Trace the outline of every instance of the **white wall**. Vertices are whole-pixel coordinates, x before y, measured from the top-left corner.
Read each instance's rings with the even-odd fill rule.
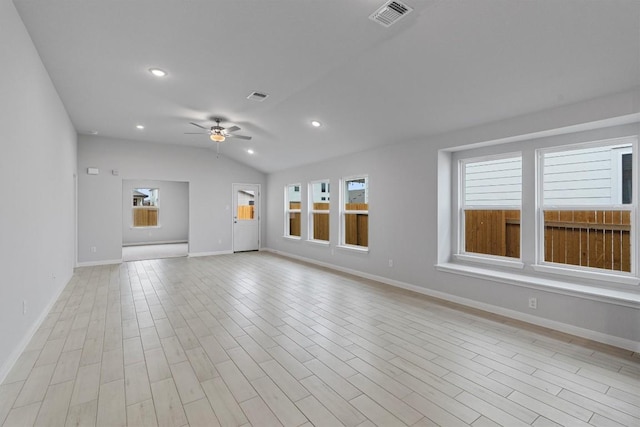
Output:
[[[189,208],[189,186],[187,182],[148,180],[122,180],[122,221],[123,245],[132,245],[166,243],[180,243],[188,241]],[[158,227],[133,227],[133,214],[132,197],[135,188],[153,188],[159,190],[159,210]]]
[[[434,265],[449,260],[452,227],[449,215],[451,210],[451,154],[440,150],[470,144],[483,146],[485,141],[507,142],[527,139],[529,134],[563,128],[566,132],[602,127],[602,120],[609,120],[609,124],[619,121],[639,120],[640,95],[635,87],[632,91],[538,113],[480,127],[369,151],[271,174],[268,178],[267,245],[272,250],[401,286],[418,289],[426,293],[511,315],[545,325],[567,325],[563,329],[598,339],[610,335],[615,343],[640,347],[640,304],[623,305],[586,298],[560,294],[437,270]],[[296,240],[283,238],[283,187],[290,182],[302,183],[302,207],[307,206],[307,182],[329,178],[333,189],[339,189],[339,178],[368,173],[369,181],[369,253],[363,253],[337,248],[339,219],[336,193],[332,199],[330,226],[331,245],[324,246],[307,242],[307,216],[303,207],[302,222],[302,239]],[[527,308],[528,296],[538,297],[539,308],[534,312]],[[630,127],[636,134],[640,130],[637,124]],[[446,171],[439,168],[439,159],[445,167]],[[600,134],[597,130],[591,135],[597,138]],[[446,253],[439,252],[439,243]],[[389,267],[389,260],[393,260],[393,267]]]
[[[189,249],[191,256],[231,251],[232,223],[232,183],[262,184],[264,189],[265,174],[226,158],[222,153],[218,159],[214,150],[173,145],[161,145],[135,141],[121,140],[97,136],[80,136],[78,147],[78,261],[82,265],[119,262],[121,258],[121,249],[123,238],[123,180],[155,180],[189,182]],[[101,172],[97,175],[87,175],[87,167],[97,167]],[[118,170],[118,175],[113,175],[112,170]],[[96,252],[91,252],[92,247],[96,247]]]
[[[0,0],[0,98],[0,201],[0,301],[0,383],[27,343],[35,329],[73,273],[75,242],[75,209],[76,133],[33,44],[11,1]],[[23,301],[26,301],[27,312],[23,315]]]

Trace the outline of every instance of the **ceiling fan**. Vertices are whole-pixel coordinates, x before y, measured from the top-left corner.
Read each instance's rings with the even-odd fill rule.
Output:
[[[251,140],[253,138],[250,136],[239,135],[232,133],[242,129],[237,126],[232,126],[227,128],[220,126],[221,119],[215,117],[214,120],[217,124],[208,128],[193,122],[189,123],[193,125],[202,129],[207,132],[188,132],[185,134],[208,134],[211,140],[218,143],[225,141],[228,138],[234,138],[247,140]]]

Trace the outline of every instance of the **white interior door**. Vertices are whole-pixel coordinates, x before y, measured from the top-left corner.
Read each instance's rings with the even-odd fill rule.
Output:
[[[256,184],[233,184],[233,252],[250,251],[259,250],[260,226],[260,186]]]

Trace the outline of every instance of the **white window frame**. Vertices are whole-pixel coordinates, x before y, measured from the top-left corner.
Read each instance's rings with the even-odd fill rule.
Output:
[[[290,187],[299,187],[301,200],[300,201],[300,205],[302,208],[302,187],[300,183],[296,183],[294,184],[286,184],[284,188],[284,237],[289,239],[300,240],[302,236],[291,235],[290,224],[290,215],[294,213],[299,213],[302,220],[301,209],[290,209],[289,190]],[[300,231],[302,235],[302,225]]]
[[[364,214],[369,215],[369,209],[365,210],[346,210],[345,206],[348,196],[347,183],[354,180],[365,179],[366,181],[365,193],[367,206],[369,206],[369,199],[370,195],[369,190],[369,174],[361,174],[363,175],[358,175],[343,177],[340,181],[339,201],[340,205],[340,225],[339,229],[340,239],[340,243],[337,247],[362,252],[369,252],[369,246],[363,246],[348,244],[346,242],[346,215],[353,214]],[[368,231],[367,229],[368,238],[370,238],[369,228]]]
[[[639,241],[637,229],[638,179],[638,173],[637,160],[633,162],[632,181],[635,185],[632,188],[632,204],[612,203],[608,205],[544,205],[544,154],[549,153],[575,150],[583,148],[609,146],[613,149],[617,146],[630,144],[631,151],[637,159],[638,147],[638,138],[634,136],[570,144],[545,148],[536,149],[536,188],[537,186],[535,213],[536,223],[536,246],[535,250],[536,260],[532,267],[535,271],[588,279],[609,281],[624,284],[638,284],[638,274],[637,249]],[[631,271],[629,272],[551,262],[544,259],[544,210],[597,210],[611,210],[630,211],[631,223],[630,239],[631,251]],[[613,164],[611,171],[616,174],[616,180],[621,181],[621,169]],[[620,185],[613,182],[612,191],[620,191]],[[618,156],[621,163],[621,152]],[[625,150],[624,154],[630,152]],[[612,153],[613,158],[616,153]]]
[[[521,182],[521,205],[506,205],[487,206],[467,205],[465,201],[466,199],[466,165],[472,163],[513,158],[519,157],[522,163],[524,160],[523,153],[519,151],[511,152],[460,159],[458,162],[458,172],[459,176],[458,180],[457,225],[458,230],[454,258],[461,261],[467,261],[512,268],[523,268],[522,256],[522,223],[520,229],[520,258],[470,252],[465,251],[465,210],[519,210],[522,222],[522,203],[523,191]]]
[[[330,180],[328,179],[319,180],[308,182],[308,234],[309,240],[307,241],[322,244],[330,245],[330,235],[328,240],[317,239],[314,233],[314,214],[323,214],[330,215],[330,209],[326,210],[318,210],[314,209],[314,191],[313,186],[317,184],[321,184],[325,183],[325,191],[321,194],[331,194],[327,191],[330,187]],[[330,200],[326,200],[323,202],[329,203],[331,208]]]

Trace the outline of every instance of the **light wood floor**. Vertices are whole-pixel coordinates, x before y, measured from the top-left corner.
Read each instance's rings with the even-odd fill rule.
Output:
[[[640,357],[631,353],[474,312],[372,282],[298,263],[267,253],[247,253],[221,256],[130,262],[119,266],[80,267],[0,389],[0,425],[204,426],[229,425],[410,426],[525,426],[640,426]]]

